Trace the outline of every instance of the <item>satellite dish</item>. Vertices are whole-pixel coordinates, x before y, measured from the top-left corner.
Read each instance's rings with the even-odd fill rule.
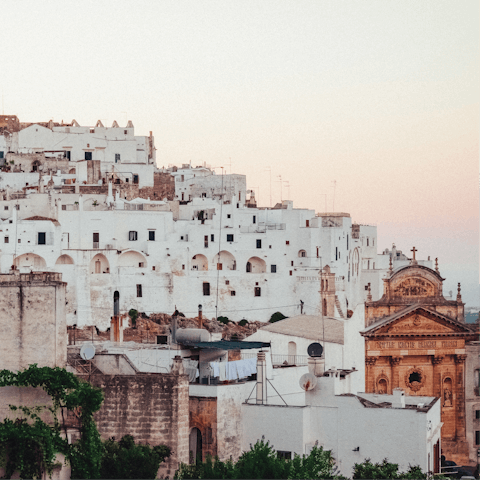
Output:
[[[307,352],[310,357],[321,357],[323,352],[323,347],[321,344],[317,343],[313,343],[308,346],[307,351]]]
[[[307,373],[301,376],[299,383],[301,388],[306,391],[309,391],[314,389],[317,383],[317,377],[311,373]]]
[[[96,352],[93,344],[84,344],[81,348],[80,352],[80,356],[85,360],[90,360],[94,357]]]

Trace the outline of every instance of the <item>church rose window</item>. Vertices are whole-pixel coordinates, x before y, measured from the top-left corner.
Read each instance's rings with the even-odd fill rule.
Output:
[[[422,369],[418,368],[419,367],[415,367],[408,370],[405,376],[405,382],[406,386],[410,388],[411,390],[416,392],[422,388],[425,384],[425,375]]]

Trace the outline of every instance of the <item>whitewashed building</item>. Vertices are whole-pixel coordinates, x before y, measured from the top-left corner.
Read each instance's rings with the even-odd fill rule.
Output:
[[[389,267],[377,259],[376,227],[354,224],[348,213],[316,213],[313,209],[293,209],[293,202],[286,200],[272,208],[258,207],[252,194],[247,193],[245,175],[217,175],[206,166],[157,169],[153,136],[135,136],[133,125],[104,127],[100,121],[93,127],[84,127],[74,121],[70,124],[25,124],[25,128],[0,135],[0,168],[0,269],[6,274],[13,266],[21,271],[40,270],[61,272],[67,284],[67,324],[95,325],[104,330],[110,325],[114,295],[118,296],[121,313],[134,309],[144,313],[161,312],[171,313],[176,309],[188,316],[195,316],[202,304],[204,316],[267,321],[277,310],[289,317],[298,314],[318,315],[323,307],[327,316],[346,319],[369,294],[368,283],[374,299],[380,297],[381,278]],[[154,194],[158,174],[172,180],[172,201]],[[319,293],[320,273],[329,266],[328,306],[321,305]]]

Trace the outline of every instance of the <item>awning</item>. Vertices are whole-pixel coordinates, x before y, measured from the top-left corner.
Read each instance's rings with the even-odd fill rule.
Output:
[[[271,343],[261,342],[237,341],[230,341],[220,340],[222,341],[206,342],[181,342],[185,345],[191,346],[196,348],[205,349],[233,350],[253,349],[257,349],[271,346]]]

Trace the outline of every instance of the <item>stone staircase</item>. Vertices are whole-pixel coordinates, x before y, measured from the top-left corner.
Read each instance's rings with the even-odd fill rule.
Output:
[[[346,318],[345,315],[342,310],[341,307],[339,299],[337,295],[335,295],[335,304],[338,312],[341,318],[344,319]]]

